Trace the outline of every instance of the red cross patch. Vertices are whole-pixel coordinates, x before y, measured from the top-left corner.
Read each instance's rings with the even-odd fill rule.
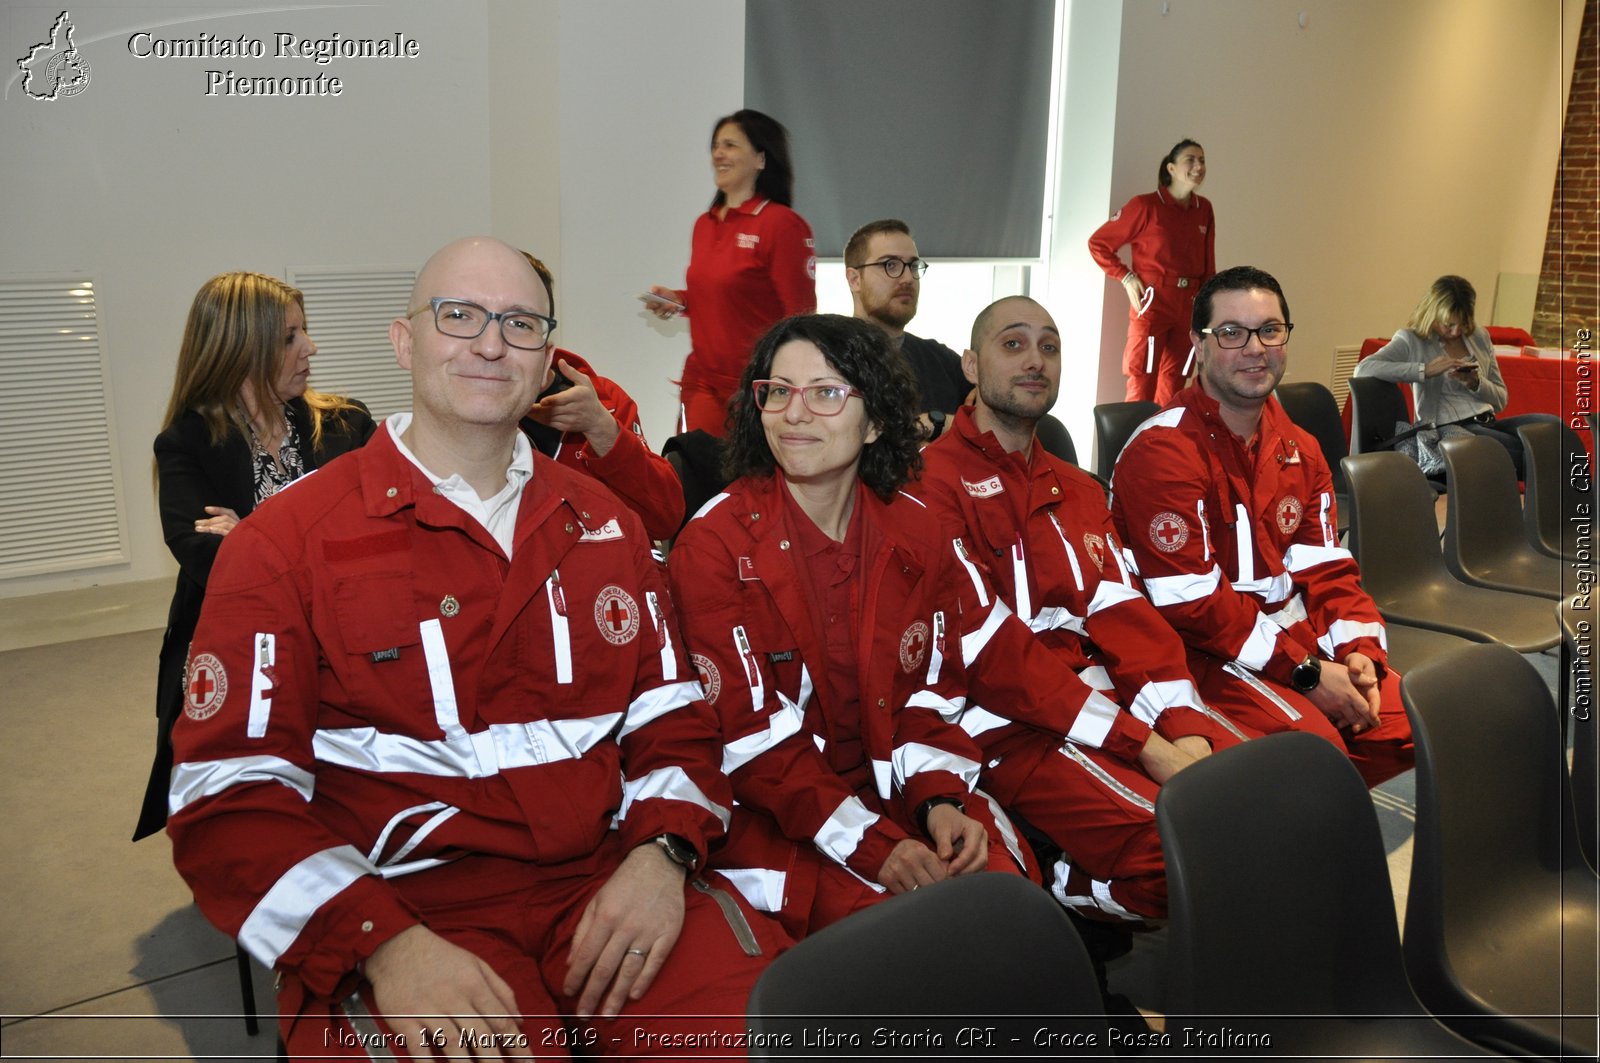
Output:
[[[1182,548],[1188,541],[1189,533],[1186,521],[1180,514],[1170,511],[1164,511],[1155,515],[1149,526],[1149,534],[1152,544],[1159,550],[1165,553],[1172,553]]]
[[[908,674],[914,672],[922,663],[925,658],[929,642],[930,630],[925,622],[919,620],[912,623],[905,631],[900,641],[899,656],[902,669]]]
[[[1105,556],[1105,542],[1101,536],[1091,533],[1086,533],[1083,538],[1085,549],[1089,557],[1099,570],[1104,570]]]
[[[228,686],[226,674],[222,664],[213,654],[205,653],[192,658],[186,673],[185,714],[196,721],[207,719],[218,711],[226,697]]]
[[[1279,503],[1275,511],[1275,517],[1278,528],[1285,535],[1290,535],[1300,526],[1303,514],[1303,505],[1297,497],[1290,495],[1284,497]]]
[[[602,636],[613,645],[625,645],[633,640],[640,628],[639,610],[636,601],[623,589],[615,585],[607,585],[598,592],[594,608],[594,620]]]
[[[697,672],[707,702],[714,704],[719,696],[721,687],[720,675],[714,663],[704,655],[698,654],[691,654],[690,659]]]

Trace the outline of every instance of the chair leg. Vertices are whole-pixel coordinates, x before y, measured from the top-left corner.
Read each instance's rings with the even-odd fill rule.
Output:
[[[236,958],[242,1001],[243,1018],[248,1035],[253,1036],[259,1032],[259,1026],[253,988],[253,979],[249,957],[242,947],[236,944]]]

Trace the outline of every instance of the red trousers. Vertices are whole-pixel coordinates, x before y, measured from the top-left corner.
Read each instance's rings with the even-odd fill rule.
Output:
[[[683,931],[646,995],[627,1002],[617,1019],[580,1022],[573,1017],[577,999],[561,993],[571,941],[585,907],[623,856],[614,838],[606,843],[619,849],[614,859],[603,861],[604,872],[559,875],[521,862],[489,857],[474,857],[394,881],[435,933],[481,957],[513,988],[520,1017],[518,1043],[501,1048],[509,1058],[566,1058],[572,1055],[675,1055],[701,1058],[730,1051],[712,1044],[736,1045],[744,1030],[747,995],[762,969],[788,942],[774,922],[753,911],[715,875],[706,879],[736,906],[737,918],[726,914],[716,895],[686,885]],[[417,1036],[398,1032],[374,1013],[370,985],[353,974],[336,999],[309,998],[292,977],[286,978],[279,1002],[281,1032],[291,1058],[336,1057],[366,1058],[373,1037],[387,1037],[390,1052],[404,1059],[393,1038]]]
[[[729,403],[733,396],[731,390],[718,390],[704,384],[685,384],[680,385],[680,398],[681,406],[679,432],[685,432],[699,429],[719,438],[725,434]]]
[[[1188,335],[1196,288],[1154,285],[1155,294],[1143,316],[1130,306],[1129,325],[1123,363],[1126,380],[1126,401],[1154,401],[1165,407],[1184,385],[1184,370],[1191,346]]]
[[[1249,681],[1223,666],[1227,663],[1208,655],[1189,653],[1189,666],[1205,702],[1242,726],[1266,734],[1295,730],[1318,734],[1345,751],[1370,788],[1413,767],[1414,755],[1411,731],[1400,696],[1400,675],[1391,669],[1380,683],[1380,722],[1377,728],[1358,734],[1336,728],[1326,715],[1302,694],[1250,672]],[[1324,668],[1335,666],[1324,661]]]

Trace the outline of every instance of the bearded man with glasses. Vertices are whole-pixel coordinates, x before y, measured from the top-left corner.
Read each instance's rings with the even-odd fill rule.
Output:
[[[1375,604],[1360,586],[1360,574],[1351,553],[1339,546],[1331,473],[1313,436],[1294,424],[1272,394],[1285,371],[1292,323],[1281,287],[1272,276],[1254,267],[1235,267],[1217,274],[1200,289],[1194,305],[1189,336],[1199,359],[1196,379],[1135,433],[1118,459],[1112,482],[1114,524],[1150,598],[1188,645],[1189,667],[1206,702],[1256,731],[1308,730],[1345,749],[1371,787],[1413,766],[1412,740],[1399,695],[1399,675],[1387,666],[1383,623]]]
[[[959,355],[944,344],[907,333],[905,327],[917,313],[921,278],[929,266],[920,256],[908,225],[899,219],[883,219],[862,225],[851,237],[844,250],[847,282],[852,292],[853,316],[876,325],[889,339],[890,347],[903,357],[917,384],[918,425],[924,440],[933,440],[942,433],[949,417],[964,403],[971,388],[963,373]]]

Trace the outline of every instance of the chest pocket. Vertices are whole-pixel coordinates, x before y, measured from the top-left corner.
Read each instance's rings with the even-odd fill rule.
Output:
[[[357,717],[373,721],[413,705],[430,690],[429,669],[423,649],[412,575],[408,570],[389,569],[335,577],[332,598],[332,615],[344,653],[341,658],[327,661],[343,689],[344,697],[339,700]]]

